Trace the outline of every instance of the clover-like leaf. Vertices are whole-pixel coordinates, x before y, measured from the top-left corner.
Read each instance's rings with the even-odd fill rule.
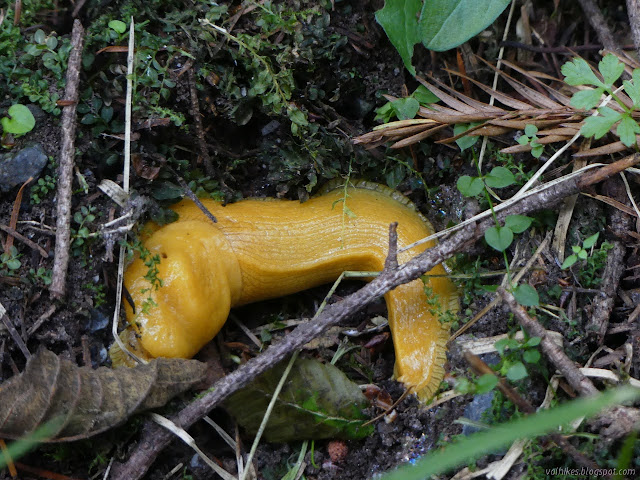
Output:
[[[527,124],[525,127],[524,131],[527,136],[529,137],[533,137],[538,131],[538,127],[532,124]]]
[[[512,292],[515,298],[518,303],[524,306],[539,306],[539,296],[535,288],[528,284],[521,284],[514,288]]]
[[[611,130],[614,124],[623,118],[621,114],[608,107],[602,107],[598,109],[601,115],[591,116],[586,119],[581,129],[582,135],[586,137],[593,137],[597,139],[601,138]]]
[[[514,174],[508,169],[504,167],[494,167],[489,174],[485,177],[485,181],[488,186],[492,188],[501,188],[509,186],[515,183],[516,180]]]
[[[640,127],[636,121],[628,114],[624,114],[622,120],[617,128],[617,134],[620,138],[623,144],[629,147],[636,144],[636,134],[640,133]]]
[[[508,369],[506,374],[507,378],[511,381],[515,381],[520,380],[528,376],[528,372],[527,372],[526,368],[522,362],[517,362]]]
[[[598,87],[605,87],[605,85],[600,81],[586,61],[581,58],[576,58],[572,61],[564,64],[561,69],[563,75],[565,75],[565,82],[570,85],[594,85]]]
[[[484,185],[481,179],[477,177],[473,177],[465,175],[459,178],[457,182],[457,188],[464,196],[468,197],[472,197],[476,196],[482,192]]]
[[[501,252],[507,249],[511,244],[513,240],[513,232],[509,228],[503,227],[495,226],[486,230],[484,237],[487,242],[490,246],[496,250]]]
[[[533,219],[527,216],[521,215],[510,215],[505,218],[505,226],[509,228],[513,233],[521,233],[528,229],[531,224]]]
[[[604,92],[604,88],[599,87],[594,89],[581,90],[575,93],[572,97],[570,102],[573,107],[581,109],[589,110],[595,107],[599,103],[602,96]]]
[[[624,70],[624,64],[620,62],[616,56],[612,54],[606,54],[599,63],[599,70],[603,77],[605,84],[610,88],[619,78]]]
[[[456,143],[462,151],[463,151],[472,146],[478,141],[479,137],[477,136],[464,136],[456,140]],[[454,125],[454,135],[458,135],[468,130],[473,127],[479,125],[476,123],[466,123],[464,124],[458,124]]]
[[[416,115],[420,107],[420,103],[416,99],[412,97],[406,97],[393,101],[392,104],[397,116],[400,120],[404,120],[413,119]]]
[[[4,131],[16,135],[22,135],[32,130],[35,125],[35,118],[29,109],[25,106],[21,104],[13,104],[8,110],[8,116],[1,119],[0,122]]]

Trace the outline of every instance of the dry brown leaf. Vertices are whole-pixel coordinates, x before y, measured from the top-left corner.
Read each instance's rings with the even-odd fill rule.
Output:
[[[0,437],[16,439],[31,434],[40,427],[52,421],[57,421],[58,426],[47,441],[56,442],[83,439],[115,427],[137,412],[162,406],[175,395],[187,390],[203,379],[206,373],[206,364],[195,360],[157,358],[146,365],[140,365],[134,368],[111,369],[104,367],[94,370],[89,367],[81,367],[42,348],[29,359],[24,372],[12,378],[0,385]]]

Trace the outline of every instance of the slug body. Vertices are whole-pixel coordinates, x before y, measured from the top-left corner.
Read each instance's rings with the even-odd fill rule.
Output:
[[[347,206],[356,216],[342,216],[343,189],[333,190],[302,203],[287,200],[249,199],[225,206],[213,201],[202,202],[219,221],[213,224],[192,201],[183,201],[172,208],[180,215],[177,222],[158,228],[146,239],[145,246],[151,253],[160,257],[157,276],[164,285],[154,290],[145,276],[149,269],[138,257],[125,272],[125,284],[136,305],[136,314],[126,305],[127,320],[135,328],[142,349],[152,357],[191,357],[216,335],[226,320],[231,307],[290,294],[333,281],[344,271],[382,271],[388,249],[389,223],[398,222],[398,248],[434,233],[431,225],[400,195],[378,185],[360,182],[357,188],[348,188]],[[395,377],[425,400],[432,396],[443,376],[448,326],[440,322],[426,294],[422,280],[416,280],[388,292],[385,297],[396,356]],[[457,293],[449,278],[440,276],[428,278],[427,285],[437,297],[440,311],[457,310]],[[402,263],[434,244],[427,244],[399,254],[398,261]],[[428,274],[445,275],[444,267],[438,266]],[[144,309],[140,306],[150,297],[156,305]]]

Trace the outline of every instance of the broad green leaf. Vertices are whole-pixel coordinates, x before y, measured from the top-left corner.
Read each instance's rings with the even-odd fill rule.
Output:
[[[1,119],[0,122],[3,128],[4,132],[16,135],[22,135],[32,130],[35,125],[35,119],[29,109],[25,106],[21,104],[13,104],[8,110],[8,116]]]
[[[465,465],[482,456],[509,447],[516,439],[527,438],[531,439],[549,432],[556,431],[559,426],[567,424],[580,417],[591,417],[607,407],[620,404],[640,398],[640,389],[626,386],[594,396],[570,401],[562,405],[492,427],[488,430],[468,436],[437,450],[433,450],[414,462],[410,462],[382,476],[379,480],[423,480],[432,476],[445,473],[460,465]]]
[[[598,232],[584,240],[583,242],[583,246],[585,249],[589,249],[593,247],[596,243],[598,239],[599,235],[599,232]]]
[[[406,176],[406,172],[405,167],[399,163],[393,167],[389,172],[387,172],[385,176],[387,184],[389,187],[395,190],[398,186],[404,179]]]
[[[528,372],[527,372],[526,368],[522,362],[517,362],[510,367],[507,371],[506,375],[509,380],[514,381],[520,380],[528,376]]]
[[[593,108],[599,103],[603,93],[604,93],[604,89],[601,87],[593,89],[581,90],[575,93],[572,97],[570,102],[572,106],[576,108],[588,110]]]
[[[436,51],[444,51],[457,47],[479,33],[493,23],[497,18],[511,2],[511,0],[430,0],[424,2],[418,23],[420,29],[421,41],[426,48]]]
[[[531,124],[527,124],[524,131],[526,136],[531,137],[532,137],[538,132],[538,128],[535,125]]]
[[[397,117],[401,120],[413,119],[416,115],[420,107],[420,103],[414,98],[410,97],[405,97],[392,102],[393,107],[396,112]]]
[[[316,360],[306,359],[297,359],[277,400],[264,433],[265,439],[274,442],[285,442],[308,439],[341,438],[361,439],[374,431],[373,426],[362,426],[368,418],[361,411],[368,406],[368,401],[355,383],[348,379],[344,373],[331,364],[323,364]],[[247,387],[232,395],[224,404],[236,419],[238,423],[250,432],[255,433],[258,428],[286,365],[285,361],[271,370],[260,376]]]
[[[421,105],[427,105],[432,103],[436,103],[440,101],[440,99],[428,89],[424,85],[420,85],[412,94],[411,96],[417,100]]]
[[[533,219],[529,217],[521,215],[510,215],[505,218],[505,226],[511,230],[515,233],[521,233],[528,229],[531,224]]]
[[[633,103],[636,108],[640,107],[640,69],[635,69],[632,74],[632,81],[627,80],[623,81],[625,93],[629,96]]]
[[[287,114],[290,120],[295,124],[301,126],[307,126],[308,122],[307,118],[304,112],[297,108],[287,108]]]
[[[565,75],[565,82],[570,85],[594,85],[598,87],[605,87],[605,85],[600,81],[586,61],[581,58],[575,58],[573,61],[565,63],[561,68],[562,74]]]
[[[605,84],[610,88],[619,78],[624,70],[624,64],[620,62],[616,56],[612,54],[608,54],[603,57],[598,66],[599,70],[603,77]]]
[[[597,139],[601,138],[609,132],[615,123],[621,119],[622,115],[608,107],[602,107],[598,109],[601,115],[591,116],[586,119],[581,130],[582,135],[586,137],[593,137]]]
[[[528,145],[530,141],[530,139],[527,135],[523,134],[517,140],[520,145]]]
[[[578,258],[576,254],[572,254],[565,259],[561,267],[563,270],[568,268],[572,266],[577,262]]]
[[[457,182],[457,188],[464,196],[468,197],[472,197],[476,196],[482,192],[484,185],[481,179],[477,177],[465,176],[459,178]]]
[[[588,256],[588,255],[587,251],[583,249],[584,250],[580,250],[577,254],[578,258],[582,260],[586,260]]]
[[[515,298],[518,303],[524,306],[539,306],[539,296],[535,288],[528,284],[521,284],[513,289],[513,294]]]
[[[486,393],[492,390],[498,383],[498,377],[493,374],[485,374],[481,376],[476,380],[476,393],[481,394]]]
[[[473,146],[477,142],[479,138],[478,136],[465,136],[456,140],[456,143],[462,151]],[[458,135],[468,130],[473,127],[479,125],[476,123],[469,123],[467,124],[458,124],[454,125],[454,135]]]
[[[541,357],[540,352],[537,350],[526,350],[523,354],[523,360],[528,363],[538,363]]]
[[[515,183],[516,179],[512,172],[508,169],[504,167],[494,167],[489,174],[485,177],[485,181],[488,186],[492,188],[501,188],[509,186]]]
[[[115,31],[120,34],[123,34],[127,29],[127,25],[123,22],[119,20],[111,20],[108,24],[109,27]]]
[[[624,114],[621,122],[617,127],[617,134],[620,138],[623,144],[629,147],[636,144],[636,134],[640,133],[640,127],[636,121],[628,114]]]
[[[420,29],[418,25],[418,16],[422,4],[421,0],[386,0],[384,8],[376,12],[375,17],[377,21],[383,28],[389,39],[400,55],[407,70],[414,76],[416,72],[411,62],[413,55],[414,45],[420,42]]]
[[[492,227],[486,230],[484,235],[485,239],[490,246],[496,250],[501,252],[507,249],[511,244],[513,240],[513,233],[508,227]]]

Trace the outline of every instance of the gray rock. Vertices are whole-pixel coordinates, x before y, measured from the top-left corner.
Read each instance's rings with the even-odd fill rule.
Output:
[[[7,192],[14,187],[23,183],[30,177],[37,179],[47,163],[48,158],[40,144],[35,144],[24,148],[18,152],[12,152],[0,155],[0,192]]]

